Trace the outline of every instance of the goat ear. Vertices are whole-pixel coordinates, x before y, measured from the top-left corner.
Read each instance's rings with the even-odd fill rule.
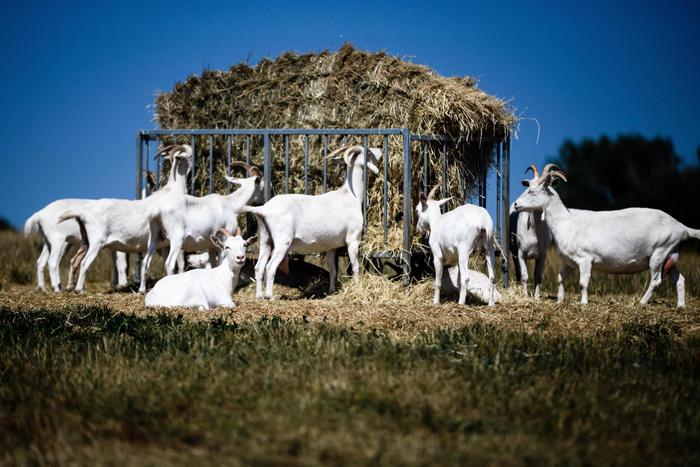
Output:
[[[220,239],[216,236],[214,235],[210,235],[210,241],[218,248],[223,250],[224,249],[224,245],[222,244]]]
[[[525,179],[521,180],[521,182],[522,186],[527,187],[531,186],[530,185],[530,181],[526,179]]]
[[[377,161],[380,161],[382,158],[382,149],[380,148],[368,148],[371,153]]]
[[[454,197],[447,197],[449,198],[445,198],[438,201],[438,206],[441,206],[446,203],[450,201]]]
[[[231,177],[229,176],[225,176],[225,178],[228,182],[239,185],[242,185],[243,181],[243,179]]]
[[[256,243],[258,239],[257,235],[255,236],[249,237],[245,242],[246,246]]]
[[[427,209],[427,198],[425,194],[421,192],[419,195],[419,201],[421,205],[421,209],[423,210]]]

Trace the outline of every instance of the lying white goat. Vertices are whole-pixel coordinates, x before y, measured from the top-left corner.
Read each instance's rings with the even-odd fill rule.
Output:
[[[220,265],[211,269],[195,269],[180,274],[167,276],[159,280],[145,298],[145,307],[196,307],[200,309],[208,309],[219,306],[231,308],[235,306],[232,300],[232,295],[238,282],[240,271],[245,262],[246,247],[257,240],[254,236],[246,240],[241,237],[240,228],[237,228],[235,237],[227,229],[220,229],[210,240],[221,252],[222,260]],[[217,236],[220,232],[224,235],[223,241]]]
[[[508,215],[511,228],[510,251],[514,259],[516,280],[522,284],[524,296],[528,295],[528,277],[527,261],[535,259],[534,278],[535,287],[534,296],[536,300],[540,300],[540,288],[547,254],[551,241],[551,234],[546,224],[542,218],[542,211],[524,212],[516,212],[512,204]],[[531,164],[526,171],[531,170],[534,177],[530,180],[521,180],[523,186],[528,187],[532,183],[536,183],[540,176],[536,165]],[[544,171],[548,170],[551,164],[544,167]]]
[[[577,266],[580,273],[580,284],[582,288],[581,303],[588,304],[588,286],[592,270],[618,274],[636,273],[649,269],[651,276],[650,284],[641,300],[642,305],[648,302],[654,290],[661,282],[664,275],[668,274],[675,283],[677,290],[677,303],[679,307],[685,306],[685,296],[684,279],[677,268],[679,243],[691,237],[700,239],[700,230],[690,229],[659,209],[631,208],[613,211],[568,210],[551,185],[556,178],[566,181],[566,176],[555,166],[550,166],[535,183],[531,183],[527,190],[515,201],[514,206],[517,212],[543,210],[545,219],[564,264],[558,278],[559,283],[558,298],[559,303],[564,299],[563,281]]]
[[[488,277],[484,274],[478,271],[467,269],[468,274],[467,289],[468,294],[480,302],[488,304],[491,293],[492,284]],[[459,292],[460,286],[460,275],[459,266],[453,266],[444,271],[441,287],[442,292],[451,293]],[[501,300],[501,294],[494,285],[493,292],[494,303],[499,303]]]
[[[99,199],[85,206],[70,209],[59,217],[61,222],[71,219],[77,220],[84,232],[84,241],[88,246],[83,256],[80,266],[80,272],[75,290],[79,292],[83,291],[87,271],[101,249],[105,248],[132,253],[145,252],[148,245],[149,233],[148,214],[149,208],[163,202],[171,196],[184,194],[187,188],[186,179],[191,166],[192,156],[192,148],[188,145],[172,145],[160,151],[159,155],[165,153],[173,161],[168,182],[166,186],[144,199],[138,200],[110,199]],[[142,264],[140,291],[145,291],[146,274],[148,264]]]
[[[344,146],[330,153],[326,158],[344,161],[347,167],[346,181],[341,188],[319,195],[287,194],[277,195],[260,207],[245,206],[241,211],[254,213],[258,222],[260,241],[260,251],[255,273],[257,298],[263,298],[263,281],[266,281],[264,297],[273,300],[273,287],[276,271],[289,251],[305,254],[325,251],[330,279],[330,292],[334,292],[337,270],[335,258],[337,248],[347,245],[349,259],[352,266],[355,283],[359,280],[359,269],[358,252],[363,223],[362,203],[365,195],[365,166],[374,173],[378,173],[377,165],[382,157],[380,148],[370,148],[368,158],[362,146]]]
[[[460,276],[459,293],[459,304],[464,304],[466,300],[466,295],[469,285],[468,262],[472,253],[480,250],[485,254],[490,286],[488,302],[489,306],[493,306],[495,302],[494,291],[494,267],[495,257],[493,237],[493,221],[485,209],[477,206],[468,204],[460,206],[444,214],[440,210],[440,206],[451,200],[451,197],[437,201],[432,198],[438,188],[437,184],[427,196],[422,192],[419,197],[419,202],[416,207],[418,232],[422,234],[429,232],[429,243],[433,257],[435,272],[435,289],[433,303],[438,305],[440,301],[440,292],[444,266],[448,266],[456,263],[459,267]]]
[[[230,231],[238,228],[237,217],[242,207],[257,197],[262,190],[263,182],[258,167],[250,166],[247,173],[254,175],[242,179],[225,176],[229,182],[240,185],[239,189],[229,195],[211,194],[201,197],[182,194],[170,197],[165,202],[149,205],[147,215],[149,222],[148,246],[143,266],[147,270],[154,254],[162,239],[166,239],[170,242],[169,252],[165,262],[167,275],[173,274],[176,261],[181,251],[208,251],[211,264],[217,255],[216,245],[211,244],[210,238],[218,229],[223,228]]]

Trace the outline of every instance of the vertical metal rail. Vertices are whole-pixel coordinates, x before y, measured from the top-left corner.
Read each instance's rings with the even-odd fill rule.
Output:
[[[403,283],[406,286],[410,284],[411,276],[411,215],[411,136],[409,128],[404,128],[402,132],[403,142],[403,249],[402,253]]]
[[[368,137],[365,135],[363,138],[364,162],[363,180],[364,186],[364,192],[362,201],[363,219],[363,232],[366,232],[367,225],[368,197],[369,186],[368,185],[368,171],[367,167],[369,155],[368,141]]]
[[[135,199],[141,199],[142,191],[143,187],[142,170],[142,136],[140,132],[137,132],[136,137],[136,188]]]
[[[445,141],[442,145],[441,157],[442,169],[441,192],[441,198],[446,197],[447,193],[448,193],[447,188],[447,162],[446,158],[447,146]],[[440,208],[443,213],[447,210],[447,207],[444,203]]]
[[[196,169],[196,140],[195,136],[191,136],[192,158],[192,164],[191,179],[191,183],[190,194],[195,196],[195,191]]]
[[[264,198],[266,203],[271,197],[271,173],[272,169],[270,147],[270,134],[266,132],[263,137],[263,146],[264,168]],[[249,154],[248,157],[249,160]]]
[[[285,157],[285,172],[284,179],[285,193],[289,193],[289,135],[284,135]]]
[[[232,136],[230,135],[228,136],[227,137],[227,176],[231,177],[231,164],[232,142]],[[231,191],[232,186],[231,182],[227,182],[227,192],[230,193]]]
[[[309,148],[309,138],[307,134],[304,137],[304,194],[308,194],[308,168]]]
[[[143,138],[144,135],[139,131],[136,135],[136,188],[135,199],[141,199],[143,184],[142,174]],[[136,282],[140,282],[141,256],[137,254],[136,258],[135,277]]]
[[[155,179],[156,186],[156,190],[160,189],[161,169],[161,158],[157,156],[156,161],[156,181]],[[155,155],[157,155],[159,151],[160,139],[160,137],[156,136],[155,140],[155,144],[156,150]]]
[[[328,161],[326,157],[328,153],[328,135],[324,135],[323,138],[323,193],[326,193],[327,189],[327,179],[328,165]]]
[[[145,150],[145,158],[144,156],[145,164],[145,169],[142,174],[142,177],[144,177],[146,190],[145,191],[146,196],[149,196],[150,192],[149,193],[148,176],[149,167],[150,149],[150,143],[148,139],[146,139]]]
[[[428,147],[428,143],[423,141],[422,145],[423,151],[423,191],[426,195],[428,193],[429,175]]]
[[[388,136],[384,134],[383,141],[382,153],[383,161],[383,222],[384,244],[386,245],[388,241],[388,183],[387,179],[388,175]]]
[[[209,194],[213,193],[213,170],[214,166],[213,161],[213,136],[210,135],[208,138],[209,154]]]
[[[501,166],[501,148],[500,143],[496,143],[493,147],[493,151],[495,151],[496,167],[496,208],[497,230],[497,236],[500,242],[503,232],[502,228],[501,207],[502,199],[501,192],[502,188],[501,185],[502,181]]]
[[[501,205],[503,228],[503,234],[501,240],[501,246],[503,254],[502,262],[503,272],[503,285],[506,289],[509,285],[509,268],[508,247],[510,235],[509,216],[508,217],[510,201],[509,191],[510,171],[510,137],[506,136],[503,142],[502,157],[502,168],[503,172],[502,181],[502,201]]]
[[[481,172],[482,182],[482,196],[483,202],[482,207],[486,208],[487,204],[487,196],[488,170],[490,161],[489,154],[486,150],[484,153],[484,158],[482,162],[482,168]]]

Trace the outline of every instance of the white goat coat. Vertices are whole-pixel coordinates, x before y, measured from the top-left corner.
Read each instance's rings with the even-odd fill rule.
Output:
[[[557,247],[565,263],[574,268],[583,259],[590,260],[592,269],[609,273],[635,273],[648,270],[650,254],[663,245],[676,245],[689,237],[685,226],[663,211],[647,208],[629,208],[615,211],[600,211],[570,210],[565,215],[563,211],[555,211],[546,215],[554,217],[548,220],[548,224],[556,241]]]
[[[239,269],[233,273],[225,260],[221,265],[211,269],[197,269],[174,275],[165,276],[156,283],[153,289],[146,294],[145,301],[145,307],[195,307],[206,310],[216,307],[234,307],[232,296],[234,285],[237,281]]]
[[[493,221],[486,210],[478,206],[466,204],[447,212],[439,217],[437,221],[431,221],[430,229],[429,244],[434,254],[439,251],[443,260],[443,265],[453,265],[459,261],[458,246],[467,243],[474,246],[474,252],[482,251],[486,252],[482,241],[477,241],[480,236],[493,237]]]
[[[235,231],[238,224],[237,218],[241,208],[252,200],[259,190],[257,177],[250,177],[242,179],[240,188],[228,195],[212,194],[201,197],[197,197],[186,194],[171,197],[168,202],[150,206],[148,214],[149,224],[147,229],[150,233],[151,241],[145,261],[149,263],[159,239],[166,238],[170,244],[170,249],[166,263],[167,274],[172,274],[175,266],[174,262],[180,251],[208,251],[210,255],[210,262],[215,257],[216,249],[209,239],[219,228],[224,228],[230,231]]]
[[[265,219],[274,219],[274,222],[266,222],[266,226],[271,234],[272,238],[288,238],[292,240],[288,251],[306,254],[331,250],[345,246],[349,240],[358,237],[362,230],[363,222],[361,201],[351,194],[349,186],[346,185],[337,190],[318,195],[289,194],[273,198],[255,213],[264,212]],[[319,222],[319,216],[323,217],[323,222]]]
[[[491,286],[492,286],[488,276],[478,271],[470,269],[467,272],[469,277],[467,288],[467,293],[481,303],[488,304],[489,302]],[[459,293],[460,281],[461,278],[458,266],[452,266],[443,273],[442,290],[448,293]],[[494,285],[493,290],[494,303],[499,303],[501,300],[501,294]]]
[[[24,227],[25,238],[32,234],[40,234],[44,241],[44,246],[37,262],[37,284],[40,289],[45,289],[45,283],[43,275],[44,269],[48,263],[51,284],[54,290],[59,291],[61,286],[60,271],[60,263],[66,251],[69,246],[78,246],[81,242],[81,234],[78,222],[60,222],[61,215],[68,210],[81,209],[95,202],[95,200],[79,199],[61,199],[52,202],[28,218]],[[122,252],[117,252],[115,258],[118,276],[117,286],[125,286],[127,281],[126,274],[126,255]],[[68,282],[68,287],[72,287],[74,268],[71,264]]]

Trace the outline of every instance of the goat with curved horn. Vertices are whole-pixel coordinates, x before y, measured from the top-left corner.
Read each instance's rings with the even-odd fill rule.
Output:
[[[436,193],[439,188],[439,184],[436,184],[427,195],[427,199],[430,200],[434,199],[434,197]]]
[[[263,175],[262,170],[258,167],[254,165],[245,162],[239,161],[230,162],[232,166],[243,167],[247,172],[247,176],[257,176],[262,177]]]
[[[272,299],[275,274],[288,252],[309,253],[325,252],[329,271],[330,284],[329,291],[335,292],[337,268],[335,259],[336,249],[347,245],[349,259],[352,266],[354,282],[359,282],[359,264],[358,252],[363,223],[362,203],[367,188],[365,168],[375,174],[379,172],[377,165],[383,156],[380,148],[367,148],[366,153],[363,146],[355,145],[338,148],[328,154],[325,159],[339,160],[341,152],[347,167],[345,183],[338,189],[318,195],[284,194],[275,196],[261,207],[244,206],[240,211],[254,213],[258,222],[260,237],[260,253],[256,268],[256,297]]]
[[[535,178],[539,178],[540,175],[537,168],[535,164],[530,164],[526,170],[525,173],[526,175],[528,171],[532,171],[534,179]]]

